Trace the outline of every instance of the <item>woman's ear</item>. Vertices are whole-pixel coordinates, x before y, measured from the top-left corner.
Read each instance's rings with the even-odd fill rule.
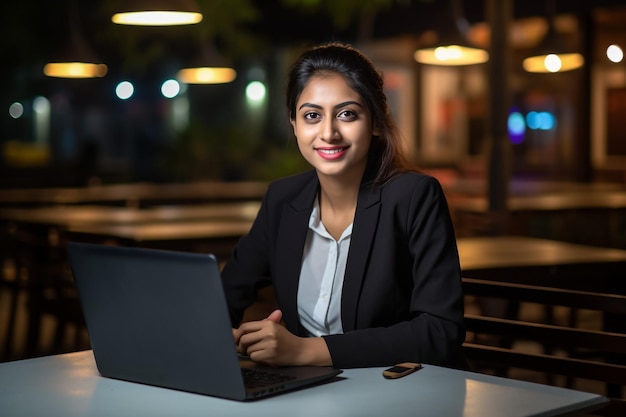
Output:
[[[291,124],[293,131],[295,137],[296,134],[296,124],[295,119],[290,119],[290,126]]]

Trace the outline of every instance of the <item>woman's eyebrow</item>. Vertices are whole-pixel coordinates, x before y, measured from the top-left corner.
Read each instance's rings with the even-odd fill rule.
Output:
[[[350,105],[355,105],[361,107],[363,107],[363,105],[357,101],[347,101],[338,104],[334,106],[334,109],[336,109]],[[312,103],[305,102],[297,109],[299,110],[305,107],[309,107],[318,109],[322,109],[322,106]]]
[[[318,109],[322,109],[322,106],[321,106],[311,103],[306,102],[302,104],[298,109],[299,110],[305,107],[309,107]]]
[[[363,106],[360,102],[356,101],[347,101],[338,104],[335,106],[333,107],[336,109],[350,105],[355,105],[360,107],[364,107]]]

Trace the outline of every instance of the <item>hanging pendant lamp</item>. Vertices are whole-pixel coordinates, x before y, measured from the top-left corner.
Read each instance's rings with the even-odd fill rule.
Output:
[[[107,66],[100,61],[91,50],[81,32],[78,5],[75,1],[68,6],[70,33],[69,44],[59,57],[46,64],[43,69],[44,74],[49,77],[66,78],[96,78],[105,76],[108,70]]]
[[[196,24],[202,21],[203,17],[196,1],[192,0],[128,0],[112,15],[112,22],[117,24],[126,25],[151,26],[162,26],[185,25]]]
[[[224,58],[220,55],[212,44],[201,46],[199,57],[189,64],[190,66],[179,70],[177,74],[177,79],[181,82],[188,84],[215,84],[228,83],[234,81],[237,75],[236,71],[226,63]]]
[[[435,45],[418,49],[414,54],[414,58],[417,62],[430,65],[451,66],[458,66],[478,64],[487,62],[489,58],[488,52],[471,44],[467,38],[467,33],[469,28],[469,24],[463,15],[460,0],[449,0],[447,14],[441,28],[438,32],[440,33],[439,40]]]
[[[538,73],[552,73],[570,71],[584,66],[584,59],[582,55],[565,46],[565,43],[561,35],[556,31],[555,24],[555,1],[549,0],[547,4],[548,31],[545,37],[535,49],[535,54],[523,60],[523,67],[527,72]]]

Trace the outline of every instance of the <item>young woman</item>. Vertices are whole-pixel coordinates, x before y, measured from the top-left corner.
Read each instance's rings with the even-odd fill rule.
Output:
[[[428,363],[452,367],[465,367],[461,347],[465,337],[463,321],[463,298],[456,240],[447,204],[439,183],[433,178],[411,169],[401,155],[399,134],[390,114],[383,88],[383,78],[367,57],[349,45],[331,43],[316,47],[303,53],[290,72],[287,87],[287,104],[290,121],[301,153],[314,169],[270,183],[257,217],[249,233],[241,239],[223,270],[224,286],[234,326],[233,335],[239,351],[254,360],[273,365],[331,365],[339,368],[385,366],[407,361]],[[244,310],[254,301],[258,288],[272,284],[279,308],[263,320],[239,324]]]

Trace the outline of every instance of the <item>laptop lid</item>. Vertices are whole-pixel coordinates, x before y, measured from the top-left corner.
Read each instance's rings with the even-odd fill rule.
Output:
[[[216,258],[209,254],[203,254],[69,242],[67,246],[68,256],[98,370],[102,376],[209,395],[239,400],[256,398],[332,378],[342,371],[329,367],[287,367],[277,369],[281,373],[291,375],[291,380],[272,386],[247,390],[244,385],[241,368],[241,361],[234,346],[231,325]],[[262,368],[249,361],[244,361],[247,367]]]

